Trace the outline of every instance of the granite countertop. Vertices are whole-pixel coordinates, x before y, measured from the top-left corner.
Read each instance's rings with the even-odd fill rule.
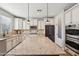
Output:
[[[12,35],[8,35],[4,37],[2,36],[1,35],[0,40],[4,40],[17,36],[17,34],[10,34]]]

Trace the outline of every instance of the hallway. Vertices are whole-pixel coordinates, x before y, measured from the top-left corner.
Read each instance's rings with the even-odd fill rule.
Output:
[[[66,53],[58,46],[54,43],[48,38],[43,35],[33,34],[24,34],[26,35],[25,40],[13,49],[8,53],[5,55],[10,56],[10,55],[14,56],[21,55],[19,56],[32,55],[62,55]]]

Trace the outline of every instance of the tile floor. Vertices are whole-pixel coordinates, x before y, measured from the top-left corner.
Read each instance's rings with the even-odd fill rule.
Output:
[[[66,53],[58,46],[54,43],[48,38],[43,35],[31,34],[24,34],[26,35],[25,40],[13,49],[8,53],[7,52],[6,56],[20,56],[33,55],[62,55]]]

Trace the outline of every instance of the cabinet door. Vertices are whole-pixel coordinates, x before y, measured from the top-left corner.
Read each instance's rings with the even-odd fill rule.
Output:
[[[8,39],[6,43],[7,43],[6,46],[7,51],[9,51],[12,47],[12,41]]]
[[[21,36],[21,42],[27,37],[25,36],[27,35],[23,34]]]
[[[70,25],[72,21],[72,15],[70,10],[69,12],[65,13],[65,25]]]
[[[13,39],[13,45],[11,46],[15,47],[16,45],[16,39]]]
[[[20,43],[22,38],[21,35],[18,35],[18,42]]]
[[[4,55],[6,52],[6,40],[2,40],[1,42],[0,40],[0,56]]]
[[[13,47],[15,47],[18,43],[18,37],[16,36],[12,38],[13,42]]]
[[[18,43],[18,36],[15,37],[14,45],[17,45]]]
[[[79,24],[79,6],[78,6],[73,9],[72,10],[72,23],[75,24]]]

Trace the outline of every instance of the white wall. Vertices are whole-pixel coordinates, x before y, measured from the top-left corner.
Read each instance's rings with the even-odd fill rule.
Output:
[[[60,12],[55,18],[55,43],[59,45],[60,47],[64,48],[65,46],[65,28],[64,15],[64,11]],[[58,37],[58,22],[59,18],[61,21],[61,38]]]

